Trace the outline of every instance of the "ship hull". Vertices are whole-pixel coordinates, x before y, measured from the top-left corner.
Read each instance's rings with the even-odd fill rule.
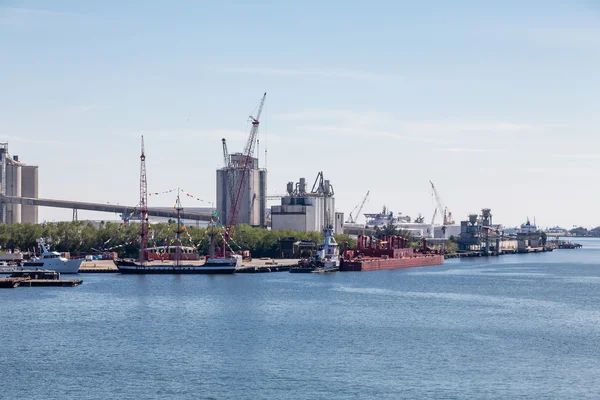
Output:
[[[73,259],[64,261],[57,258],[55,259],[46,259],[38,260],[34,261],[24,262],[20,269],[27,270],[50,270],[55,271],[62,274],[77,274],[81,265],[83,261],[82,259]]]
[[[442,265],[444,262],[444,256],[439,254],[433,254],[402,258],[390,258],[386,259],[370,258],[352,261],[343,261],[340,266],[339,271],[363,271],[386,270],[431,266]]]
[[[306,265],[299,264],[298,266],[290,268],[289,273],[317,273],[336,272],[339,270],[339,266],[334,262],[327,262],[323,263],[319,262],[317,263],[310,263]]]
[[[120,273],[127,274],[233,274],[236,270],[236,260],[232,260],[231,262],[207,263],[200,265],[145,265],[141,265],[135,261],[123,260],[118,260],[115,263]]]

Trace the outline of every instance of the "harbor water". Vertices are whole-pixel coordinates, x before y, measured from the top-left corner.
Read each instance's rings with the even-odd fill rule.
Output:
[[[600,239],[584,239],[582,249],[489,258],[447,260],[445,265],[404,270],[321,274],[292,274],[285,272],[265,274],[158,276],[107,274],[84,274],[82,286],[74,288],[23,288],[0,290],[0,344],[1,399],[441,399],[598,399],[600,387]]]

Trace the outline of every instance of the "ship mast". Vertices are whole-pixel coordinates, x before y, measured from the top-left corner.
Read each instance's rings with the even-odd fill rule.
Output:
[[[176,210],[177,216],[176,239],[176,266],[178,267],[180,263],[181,241],[180,242],[181,222],[181,212],[182,208],[180,200],[180,190],[178,187],[177,191]]]
[[[214,223],[211,218],[211,221],[207,229],[208,229],[209,241],[209,251],[208,258],[211,259],[215,258],[215,228]]]
[[[148,218],[147,197],[148,199],[147,190],[147,183],[145,159],[146,159],[144,145],[144,139],[142,135],[141,140],[141,153],[140,158],[141,162],[140,167],[140,204],[139,208],[140,220],[140,243],[139,260],[140,264],[144,264],[146,260],[146,255],[148,244]]]

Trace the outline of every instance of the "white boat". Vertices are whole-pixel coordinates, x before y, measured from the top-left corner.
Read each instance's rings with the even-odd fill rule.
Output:
[[[73,274],[78,273],[80,267],[84,259],[68,259],[61,256],[60,253],[53,251],[49,251],[45,244],[43,239],[39,239],[38,243],[42,250],[42,254],[41,257],[37,257],[22,263],[22,269],[29,270],[52,270],[60,273],[69,274]]]

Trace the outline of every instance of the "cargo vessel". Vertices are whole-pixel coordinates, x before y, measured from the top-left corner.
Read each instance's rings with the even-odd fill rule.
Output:
[[[358,239],[357,250],[352,252],[345,249],[343,255],[339,268],[340,271],[357,271],[390,270],[397,269],[440,265],[444,263],[444,255],[428,248],[426,239],[423,239],[423,246],[419,249],[413,249],[408,246],[408,240],[400,236],[393,236],[377,239],[372,236],[359,235]]]

